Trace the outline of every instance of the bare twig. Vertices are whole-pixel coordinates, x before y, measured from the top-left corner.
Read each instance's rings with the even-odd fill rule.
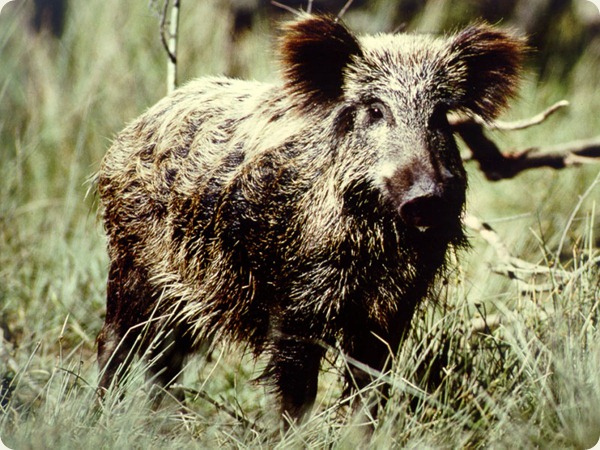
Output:
[[[177,86],[177,50],[178,38],[179,18],[180,6],[181,0],[174,0],[173,6],[171,9],[171,14],[169,32],[169,54],[170,56],[168,64],[168,78],[167,80],[168,92],[172,92]]]
[[[600,136],[586,140],[574,141],[552,146],[542,147],[532,147],[524,150],[507,153],[501,151],[495,142],[484,133],[489,130],[519,130],[540,124],[555,112],[569,103],[561,100],[541,113],[531,118],[514,122],[499,122],[488,124],[477,118],[450,116],[449,121],[454,130],[463,140],[471,152],[471,158],[477,161],[481,170],[488,179],[493,181],[510,178],[525,170],[542,167],[548,167],[559,169],[584,163],[600,163]]]
[[[341,19],[345,14],[352,4],[354,0],[348,0],[345,4],[340,11],[337,16],[338,19]]]
[[[167,29],[167,15],[169,10],[170,0],[165,0],[161,17],[160,29],[161,41],[167,53],[168,58],[167,65],[167,92],[170,93],[177,87],[177,50],[178,38],[179,16],[181,0],[174,0],[170,10],[170,18],[168,22],[168,32]]]
[[[530,118],[512,122],[498,121],[488,125],[487,128],[490,130],[513,131],[525,129],[542,123],[551,115],[563,108],[569,105],[569,102],[565,100],[561,100],[540,113]]]
[[[271,4],[282,9],[291,13],[295,15],[300,15],[301,13],[301,11],[299,11],[289,6],[279,2],[275,0],[271,0]]]
[[[161,40],[163,47],[167,53],[169,58],[170,60],[175,56],[170,53],[169,45],[168,44],[166,27],[168,8],[171,0],[164,0],[163,9],[161,13],[160,19],[160,34]]]
[[[557,111],[569,105],[569,101],[562,100],[550,106],[540,113],[530,118],[509,122],[496,120],[496,121],[491,123],[485,122],[480,116],[465,116],[457,114],[450,114],[449,121],[452,126],[460,126],[465,123],[475,123],[489,130],[512,131],[525,129],[540,124]]]

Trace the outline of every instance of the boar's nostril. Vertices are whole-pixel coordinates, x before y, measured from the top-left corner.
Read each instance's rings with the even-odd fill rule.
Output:
[[[400,207],[400,214],[403,221],[410,226],[428,228],[440,225],[444,222],[444,203],[441,197],[437,196],[424,196],[411,199],[403,203]]]

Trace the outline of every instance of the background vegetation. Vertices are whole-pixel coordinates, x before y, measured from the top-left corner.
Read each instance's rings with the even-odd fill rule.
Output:
[[[262,361],[255,362],[240,350],[219,349],[208,362],[199,357],[191,361],[183,384],[189,388],[189,409],[182,415],[174,404],[153,413],[145,403],[141,369],[133,372],[125,399],[110,398],[102,408],[94,401],[97,372],[94,341],[103,321],[107,264],[104,236],[88,181],[117,131],[165,94],[165,56],[159,40],[159,2],[95,0],[70,5],[61,39],[29,30],[32,2],[23,0],[7,5],[0,18],[0,435],[10,448],[83,448],[356,447],[364,432],[356,420],[346,420],[344,407],[336,402],[341,388],[337,374],[343,361],[332,352],[320,388],[316,412],[308,422],[284,435],[277,427],[265,389],[249,381],[259,373]],[[511,180],[491,184],[470,163],[469,212],[491,224],[514,255],[551,270],[516,281],[494,273],[498,260],[495,250],[472,231],[472,251],[457,256],[454,272],[440,289],[441,302],[423,308],[389,378],[395,389],[370,444],[375,448],[591,448],[600,436],[600,370],[598,212],[599,170],[593,165],[559,171],[545,169],[527,172]],[[518,101],[506,118],[530,117],[558,99],[567,98],[572,105],[537,128],[494,135],[504,148],[551,144],[598,135],[600,126],[599,46],[592,28],[579,20],[581,8],[594,8],[590,2],[575,0],[561,15],[545,19],[552,41],[534,57]],[[231,73],[262,80],[277,79],[272,15],[258,14],[251,27],[232,38],[233,14],[228,1],[183,2],[180,51],[180,81],[208,74]],[[470,1],[431,0],[407,22],[410,29],[438,31],[451,28],[476,14]],[[375,1],[350,10],[345,20],[359,33],[393,29],[405,20],[393,2]]]

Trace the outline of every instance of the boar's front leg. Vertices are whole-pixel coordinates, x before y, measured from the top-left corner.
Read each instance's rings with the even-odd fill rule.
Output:
[[[140,327],[135,327],[140,315],[136,308],[139,297],[145,295],[145,274],[134,269],[133,258],[127,254],[111,261],[108,278],[107,289],[107,308],[105,322],[97,338],[98,350],[98,360],[101,377],[99,383],[101,396],[107,391],[112,384],[119,385],[119,380],[124,378],[134,357],[138,350],[136,344]]]
[[[375,419],[380,408],[385,406],[389,392],[389,384],[384,382],[377,391],[369,392],[363,391],[369,384],[377,380],[380,376],[391,368],[391,364],[394,354],[398,349],[401,338],[401,332],[387,333],[381,330],[375,330],[365,327],[361,332],[355,335],[347,347],[346,352],[348,359],[346,374],[346,389],[344,395],[348,397],[357,394],[352,400],[353,407],[357,411],[363,407],[362,413],[369,413],[371,418]]]
[[[320,343],[296,334],[286,333],[283,329],[272,345],[272,356],[266,374],[272,381],[280,400],[280,407],[282,416],[288,416],[293,420],[300,420],[312,409],[316,396],[320,363],[324,353],[324,348]]]

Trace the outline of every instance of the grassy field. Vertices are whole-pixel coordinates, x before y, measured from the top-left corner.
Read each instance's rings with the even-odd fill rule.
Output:
[[[338,375],[342,359],[332,351],[321,382],[316,412],[307,422],[283,435],[276,426],[269,397],[262,386],[251,383],[265,361],[256,362],[242,352],[219,348],[208,362],[199,357],[191,360],[183,383],[188,389],[188,411],[182,415],[174,404],[152,412],[145,401],[142,364],[134,370],[123,401],[110,397],[101,408],[96,401],[97,371],[94,340],[103,322],[107,265],[104,234],[97,213],[97,201],[88,183],[116,132],[166,93],[165,58],[158,36],[159,14],[144,1],[89,0],[84,7],[72,7],[62,40],[33,34],[26,28],[28,1],[11,2],[0,15],[0,329],[0,437],[11,449],[64,448],[356,448],[364,437],[362,429],[337,402],[341,387]],[[455,269],[440,291],[441,303],[423,306],[389,377],[393,393],[371,441],[372,448],[591,448],[600,437],[600,389],[599,168],[591,165],[559,171],[536,170],[496,184],[486,181],[470,163],[469,212],[492,225],[513,255],[548,270],[516,281],[495,273],[500,263],[494,249],[471,230],[472,250],[456,256]],[[233,60],[225,2],[208,0],[184,5],[181,34],[180,80],[224,72],[235,63],[243,76],[269,81],[276,78],[276,63],[272,53],[273,31],[265,19],[236,45]],[[505,148],[552,144],[599,134],[600,89],[597,73],[598,56],[583,54],[568,77],[539,80],[534,70],[528,74],[518,101],[506,118],[529,117],[562,97],[572,105],[537,128],[494,135]],[[361,32],[384,28],[386,13],[383,6],[370,13],[349,14],[347,21]]]

